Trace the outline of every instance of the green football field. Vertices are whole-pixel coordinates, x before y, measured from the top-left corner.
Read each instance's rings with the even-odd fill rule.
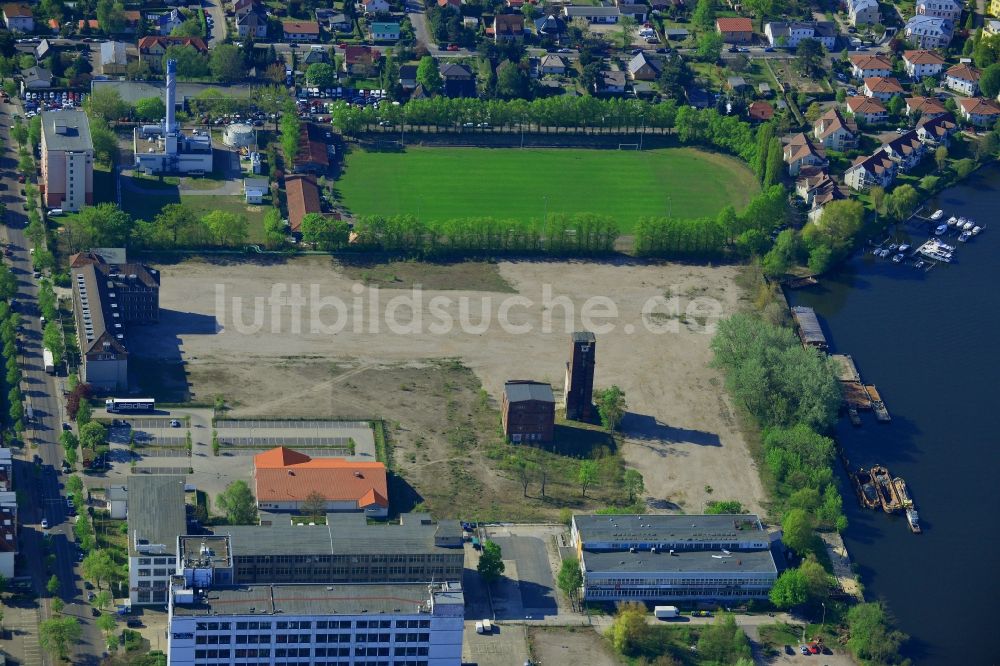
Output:
[[[689,148],[646,150],[436,148],[407,147],[403,153],[354,151],[347,156],[343,174],[337,185],[343,204],[355,215],[408,213],[429,221],[465,217],[489,216],[502,219],[541,219],[547,213],[592,213],[613,216],[627,233],[640,217],[668,215],[685,218],[713,216],[728,203],[740,210],[759,189],[752,172],[734,158]]]

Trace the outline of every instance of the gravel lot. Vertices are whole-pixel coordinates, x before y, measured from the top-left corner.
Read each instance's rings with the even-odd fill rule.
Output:
[[[493,270],[525,300],[509,303],[505,327],[496,322],[510,293],[463,291],[463,264],[433,270],[436,289],[423,289],[421,304],[411,309],[392,300],[396,296],[412,297],[409,282],[379,290],[377,298],[327,258],[307,257],[276,264],[191,261],[162,266],[161,323],[139,353],[154,363],[184,362],[184,380],[198,401],[220,393],[233,408],[232,417],[275,416],[336,419],[379,417],[403,404],[410,407],[414,422],[396,416],[402,446],[413,436],[420,419],[434,419],[443,402],[414,394],[400,384],[382,382],[375,397],[357,382],[370,370],[420,369],[445,359],[458,359],[474,372],[493,403],[499,404],[503,382],[514,377],[552,382],[557,398],[561,395],[570,331],[583,328],[581,309],[589,297],[602,296],[618,310],[618,319],[593,319],[597,323],[611,322],[612,330],[597,333],[596,387],[619,385],[627,395],[629,412],[622,425],[625,461],[644,472],[648,499],[660,508],[699,512],[710,500],[737,499],[752,510],[760,510],[764,495],[731,405],[723,394],[721,373],[709,367],[713,313],[731,314],[741,306],[735,267],[576,262],[505,262],[478,270]],[[337,310],[327,306],[315,328],[309,314],[320,298],[339,297],[346,305],[346,324],[336,333],[321,330],[337,321]],[[416,331],[394,331],[381,317],[376,331],[369,315],[391,310],[403,326],[414,324],[413,311],[423,319]],[[463,306],[467,320],[477,325],[484,297],[493,321],[477,330],[459,325]],[[659,305],[643,313],[651,299],[674,295],[681,311],[667,312]],[[444,314],[453,319],[453,329],[445,334],[433,330]],[[676,329],[663,335],[648,330],[658,325]],[[511,330],[512,324],[532,329],[528,335]],[[449,303],[435,307],[434,297],[449,298]],[[354,318],[360,300],[364,316]]]

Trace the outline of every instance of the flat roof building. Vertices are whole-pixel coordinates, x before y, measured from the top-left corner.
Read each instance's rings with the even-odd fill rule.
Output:
[[[178,537],[187,533],[184,494],[184,475],[150,475],[140,474],[128,476],[127,508],[129,572],[129,602],[134,605],[167,604],[170,579],[175,574]]]
[[[464,620],[464,595],[460,583],[411,584],[257,585],[250,587],[223,587],[200,590],[174,586],[168,616],[168,663],[174,666],[202,664],[291,664],[330,665],[391,664],[401,666],[457,666],[461,663]]]
[[[635,600],[640,601],[735,601],[766,598],[777,577],[777,568],[770,549],[771,539],[755,514],[743,515],[576,515],[572,520],[572,537],[584,578],[583,599],[595,601]]]
[[[40,189],[46,208],[58,208],[70,212],[80,211],[85,205],[93,204],[93,172],[94,150],[87,115],[82,110],[45,111],[41,115],[41,176]]]
[[[19,551],[18,534],[18,514],[16,493],[12,490],[0,491],[0,574],[9,580],[15,576],[15,566],[17,555]]]

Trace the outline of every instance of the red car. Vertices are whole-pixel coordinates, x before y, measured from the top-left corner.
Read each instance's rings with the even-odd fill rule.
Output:
[[[455,44],[450,44],[447,48],[448,51],[459,51],[460,49],[459,45]]]
[[[24,175],[22,174],[18,176],[18,183],[20,183],[22,184],[26,182],[26,179]]]

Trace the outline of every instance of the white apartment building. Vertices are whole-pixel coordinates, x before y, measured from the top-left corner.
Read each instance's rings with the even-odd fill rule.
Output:
[[[79,110],[59,110],[42,113],[41,160],[41,188],[44,202],[47,208],[60,208],[68,212],[74,212],[93,202],[93,168],[94,152],[87,114]]]
[[[198,589],[187,586],[183,576],[179,576],[172,587],[168,615],[168,665],[173,666],[215,666],[219,665],[288,666],[457,666],[461,665],[464,621],[464,597],[460,583],[418,584],[263,585]]]

